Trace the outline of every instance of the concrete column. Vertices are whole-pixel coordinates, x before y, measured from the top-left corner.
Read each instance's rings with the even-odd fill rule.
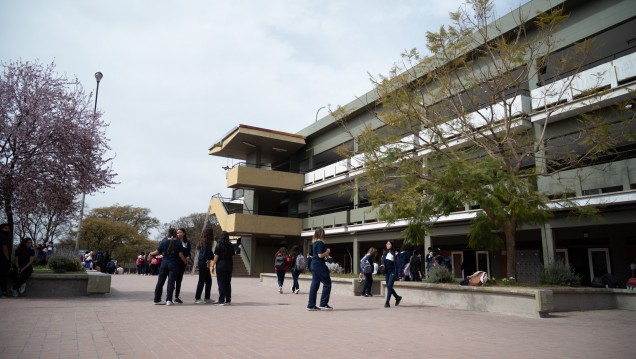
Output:
[[[430,234],[426,234],[424,240],[424,253],[422,257],[422,262],[424,262],[427,254],[428,256],[428,248],[431,247],[432,247],[432,242]],[[428,270],[426,267],[426,265],[424,265],[425,269],[424,268],[425,274],[424,272],[425,278],[428,278]]]
[[[543,252],[543,257],[544,265],[548,265],[554,263],[555,259],[555,245],[553,236],[553,232],[550,224],[546,223],[541,227],[541,232]]]
[[[359,267],[358,263],[360,262],[360,249],[358,240],[357,235],[354,235],[353,240],[353,261],[352,265],[353,273],[355,274],[359,274]]]

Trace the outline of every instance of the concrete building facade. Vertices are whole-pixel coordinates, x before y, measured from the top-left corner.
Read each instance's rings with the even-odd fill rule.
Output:
[[[243,240],[243,258],[253,275],[272,271],[273,254],[281,246],[301,245],[307,254],[314,229],[324,226],[333,257],[349,272],[357,272],[359,260],[371,245],[381,250],[388,239],[403,244],[402,232],[408,221],[384,222],[370,203],[363,190],[356,190],[356,180],[365,170],[363,157],[342,158],[337,149],[343,146],[355,151],[357,138],[350,136],[365,126],[382,126],[368,109],[380,106],[378,93],[374,90],[343,106],[347,110],[346,127],[329,114],[294,134],[244,125],[236,126],[209,148],[209,154],[241,161],[227,171],[227,187],[232,189],[231,199],[216,194],[210,201],[210,214],[215,215],[223,229]],[[635,130],[636,98],[636,2],[629,0],[588,1],[580,0],[554,1],[532,0],[516,11],[527,13],[547,12],[556,7],[563,7],[569,15],[556,34],[562,41],[557,50],[545,55],[550,59],[538,77],[527,78],[525,93],[510,99],[510,105],[520,113],[519,123],[531,137],[546,119],[547,107],[551,110],[549,139],[574,133],[579,115],[593,111],[605,113],[609,122],[628,123],[628,131]],[[536,281],[541,264],[561,260],[570,263],[588,286],[594,276],[611,273],[624,280],[630,276],[629,263],[636,255],[636,142],[628,135],[615,146],[615,155],[598,159],[579,168],[561,172],[558,176],[541,176],[537,187],[548,196],[566,193],[571,201],[597,206],[600,212],[599,217],[583,219],[570,216],[555,209],[555,217],[540,225],[525,226],[517,232],[517,280]],[[426,239],[424,246],[440,247],[444,255],[451,258],[454,274],[458,279],[477,270],[484,270],[496,277],[506,276],[506,253],[469,249],[467,237],[469,224],[479,210],[468,205],[463,209],[441,218]],[[558,59],[583,40],[592,40],[595,45],[576,78],[557,70]],[[515,11],[497,20],[505,28],[514,31]],[[626,110],[617,115],[609,108],[623,102]],[[554,102],[548,91],[556,88],[561,94]]]

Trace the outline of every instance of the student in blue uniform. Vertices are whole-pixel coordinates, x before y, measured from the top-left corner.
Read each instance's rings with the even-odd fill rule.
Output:
[[[232,257],[235,253],[235,249],[229,240],[229,234],[225,230],[222,234],[221,238],[214,251],[214,258],[211,267],[212,271],[216,266],[216,272],[219,295],[218,305],[231,305],[231,280],[233,269],[233,264]]]
[[[171,227],[168,231],[168,236],[162,241],[157,249],[149,254],[149,260],[162,253],[163,257],[159,269],[159,276],[155,290],[154,301],[154,305],[173,305],[172,298],[173,298],[174,286],[179,267],[179,262],[186,263],[186,259],[183,253],[182,248],[183,248],[175,237],[177,230]],[[163,288],[166,279],[168,280],[166,301],[162,302],[161,300]]]
[[[310,311],[325,310],[333,310],[333,308],[329,305],[331,286],[330,272],[325,263],[325,258],[329,256],[330,249],[325,247],[324,238],[324,229],[320,227],[315,230],[315,231],[312,241],[312,257],[311,264],[312,280],[309,293],[309,298],[307,308]],[[323,286],[320,302],[320,306],[316,307],[317,292],[321,283]]]
[[[181,304],[184,302],[178,297],[180,296],[181,286],[183,278],[186,268],[187,264],[192,264],[191,253],[191,245],[188,240],[185,228],[179,228],[177,231],[177,238],[180,242],[184,256],[186,259],[186,263],[182,262],[177,262],[179,263],[178,272],[176,277],[175,288],[175,296],[174,301]]]
[[[210,269],[210,263],[213,259],[212,246],[214,239],[214,232],[211,227],[207,227],[202,234],[200,241],[197,247],[199,251],[197,265],[199,272],[198,281],[195,296],[195,304],[211,303],[211,295],[212,279]],[[201,300],[201,295],[204,290],[204,301]]]

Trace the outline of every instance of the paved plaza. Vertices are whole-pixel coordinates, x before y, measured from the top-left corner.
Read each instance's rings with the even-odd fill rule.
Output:
[[[120,275],[112,277],[111,293],[103,296],[56,299],[7,298],[0,300],[0,358],[307,358],[599,358],[636,358],[636,312],[616,310],[562,313],[543,319],[453,310],[411,304],[406,296],[399,307],[383,308],[383,299],[333,295],[330,302],[335,311],[306,312],[307,288],[301,288],[301,293],[296,295],[289,292],[291,281],[286,279],[284,295],[278,294],[278,288],[263,286],[257,278],[233,278],[232,306],[193,305],[197,277],[188,275],[184,278],[181,297],[185,303],[171,306],[155,306],[152,301],[156,277]],[[219,293],[213,283],[213,299]]]

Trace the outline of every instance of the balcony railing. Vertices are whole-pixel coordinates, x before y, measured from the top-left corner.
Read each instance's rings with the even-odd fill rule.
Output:
[[[546,106],[551,106],[559,103],[568,102],[596,89],[607,88],[614,88],[636,77],[636,52],[599,65],[575,75],[564,78],[538,88],[531,91],[532,103],[533,109],[540,109]]]

